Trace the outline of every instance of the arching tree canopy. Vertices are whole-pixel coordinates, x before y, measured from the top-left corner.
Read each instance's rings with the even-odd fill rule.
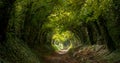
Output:
[[[4,61],[10,63],[40,63],[44,62],[43,57],[51,54],[57,50],[57,52],[62,53],[67,51],[72,57],[72,54],[70,53],[74,53],[73,56],[76,54],[75,51],[75,49],[81,50],[80,47],[88,46],[92,46],[99,45],[99,46],[104,45],[110,53],[120,49],[120,20],[120,1],[118,0],[0,0],[0,61]]]

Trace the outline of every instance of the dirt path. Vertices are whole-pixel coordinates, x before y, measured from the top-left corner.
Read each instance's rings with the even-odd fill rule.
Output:
[[[45,63],[79,63],[73,58],[72,58],[67,54],[63,54],[53,53],[52,55],[43,57],[45,58],[44,62],[45,60]]]
[[[107,61],[103,60],[98,60],[101,58],[97,56],[98,53],[97,52],[92,50],[89,48],[85,48],[82,50],[75,51],[71,54],[68,53],[64,54],[59,54],[55,52],[48,56],[44,56],[44,63],[107,63]],[[100,54],[100,53],[99,52],[99,54]]]

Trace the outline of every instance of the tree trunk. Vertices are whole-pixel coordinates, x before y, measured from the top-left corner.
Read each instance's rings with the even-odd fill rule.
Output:
[[[11,30],[6,28],[9,26],[8,23],[11,17],[10,17],[11,15],[10,14],[12,11],[13,9],[14,11],[13,7],[15,0],[1,0],[0,2],[2,2],[2,4],[0,3],[2,6],[0,6],[0,58],[4,60],[9,62],[10,63],[40,63],[40,62],[39,60],[29,47],[25,44],[24,43],[23,41],[18,38],[14,32],[16,31],[9,31]]]
[[[110,51],[116,50],[116,46],[111,37],[109,34],[108,30],[105,23],[106,22],[102,17],[98,18],[100,19],[98,22],[100,30],[101,30],[101,34],[103,38],[105,43]]]
[[[93,32],[96,32],[93,30],[92,24],[90,23],[87,24],[88,37],[89,36],[89,38],[91,45],[94,45],[95,44],[95,41],[94,40],[95,38],[93,38],[94,35],[93,35]],[[96,37],[97,38],[97,37]]]
[[[8,23],[10,17],[10,13],[12,9],[13,3],[16,1],[14,0],[1,0],[0,2],[3,2],[1,3],[0,4],[1,4],[0,9],[0,41],[1,43],[5,41],[6,39],[6,34]]]

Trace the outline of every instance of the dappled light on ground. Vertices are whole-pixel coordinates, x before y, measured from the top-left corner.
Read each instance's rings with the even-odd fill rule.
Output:
[[[56,51],[56,53],[61,54],[65,54],[70,50],[60,50]]]

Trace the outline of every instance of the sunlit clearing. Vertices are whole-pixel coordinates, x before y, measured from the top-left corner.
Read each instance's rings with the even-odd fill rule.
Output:
[[[55,31],[57,32],[53,35],[52,39],[52,43],[51,41],[53,48],[54,46],[55,51],[60,54],[64,54],[68,52],[70,48],[71,50],[72,47],[72,42],[69,40],[72,39],[73,35],[74,34],[69,31],[61,32],[62,33],[58,32],[58,30]]]

